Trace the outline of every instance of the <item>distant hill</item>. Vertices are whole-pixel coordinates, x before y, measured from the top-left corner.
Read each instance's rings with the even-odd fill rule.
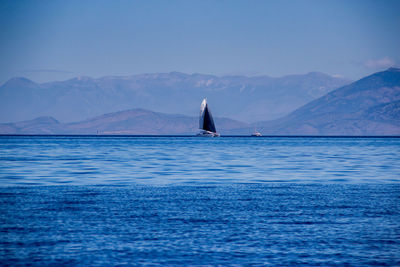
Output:
[[[13,123],[4,123],[0,124],[0,134],[53,134],[57,133],[57,129],[61,126],[57,120],[52,117],[40,117],[33,120],[19,122]]]
[[[215,118],[218,131],[223,134],[249,134],[256,129],[265,135],[400,135],[400,69],[391,68],[385,71],[376,73],[350,84],[337,89],[299,108],[281,119],[266,121],[250,124],[226,118]],[[198,117],[156,112],[143,109],[131,109],[129,110],[110,113],[73,123],[62,123],[51,117],[41,117],[31,120],[14,123],[0,123],[0,134],[141,134],[195,134],[198,130]],[[13,83],[20,83],[22,89],[16,90],[22,96],[27,95],[39,101],[29,88],[37,86],[27,79],[17,79]],[[181,100],[172,104],[180,104]],[[218,114],[211,106],[214,114]],[[29,102],[24,104],[29,107]],[[167,94],[164,99],[168,99]]]
[[[129,110],[106,114],[83,121],[72,123],[61,123],[51,117],[40,117],[33,120],[14,123],[4,123],[0,124],[0,134],[113,134],[118,135],[131,134],[142,135],[183,134],[192,135],[198,133],[198,118],[189,116],[170,114],[159,113],[141,109],[133,109]],[[225,118],[215,118],[218,131],[223,134],[234,129],[248,127],[248,124]]]
[[[400,69],[396,68],[391,68],[385,71],[376,73],[353,83],[335,90],[305,105],[283,118],[277,120],[261,122],[256,124],[258,130],[264,134],[281,135],[400,135]],[[248,133],[252,128],[235,130],[231,133]]]
[[[176,72],[123,76],[110,76],[97,79],[86,77],[80,77],[64,81],[37,84],[25,78],[14,78],[8,81],[0,87],[0,122],[11,122],[28,120],[44,116],[52,116],[63,122],[70,122],[79,121],[107,113],[134,108],[141,108],[158,112],[172,114],[184,114],[197,117],[201,100],[206,96],[214,113],[222,117],[228,117],[248,122],[273,119],[283,116],[303,105],[337,88],[349,83],[350,81],[315,72],[302,75],[292,75],[276,78],[265,76],[250,77],[242,76],[218,76],[199,74],[187,74]]]

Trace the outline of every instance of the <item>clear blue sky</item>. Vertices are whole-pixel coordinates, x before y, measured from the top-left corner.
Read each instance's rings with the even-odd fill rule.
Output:
[[[400,63],[400,1],[369,0],[321,1],[209,1],[205,0],[191,1],[82,1],[14,1],[0,1],[0,84],[15,76],[24,76],[39,82],[65,79],[80,75],[96,77],[108,75],[126,75],[143,73],[179,71],[187,73],[206,73],[219,75],[234,74],[278,76],[316,71],[356,79],[371,73]]]

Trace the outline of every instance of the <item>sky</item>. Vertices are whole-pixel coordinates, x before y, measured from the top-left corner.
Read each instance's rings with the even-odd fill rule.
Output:
[[[275,77],[292,74],[300,74],[317,71],[353,79],[357,79],[377,71],[400,65],[400,1],[371,0],[299,1],[254,1],[250,0],[236,1],[213,0],[183,1],[170,0],[166,1],[84,1],[65,1],[53,0],[29,1],[0,1],[0,84],[13,77],[26,77],[37,82],[63,80],[78,76],[101,77],[111,75],[129,75],[146,73],[180,71],[186,73],[202,73],[218,75],[269,75]]]

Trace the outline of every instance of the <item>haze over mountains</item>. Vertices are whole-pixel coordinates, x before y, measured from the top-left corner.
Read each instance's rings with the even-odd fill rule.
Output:
[[[11,123],[0,124],[0,134],[88,134],[127,135],[131,134],[142,135],[176,134],[187,135],[192,135],[198,132],[198,118],[176,114],[166,114],[140,109],[132,109],[113,113],[110,113],[79,122],[69,123],[62,123],[51,117],[40,117],[33,120]],[[219,127],[219,131],[224,134],[234,129],[250,127],[249,124],[244,123],[230,119],[216,117],[215,122]]]
[[[340,88],[329,93],[324,96],[309,103],[298,109],[287,116],[278,120],[262,122],[256,124],[259,130],[265,134],[294,135],[400,135],[400,68],[391,68],[385,71],[376,73],[346,86]],[[243,129],[235,133],[244,133],[247,131]]]
[[[265,135],[400,135],[400,69],[391,68],[385,71],[376,73],[357,81],[334,90],[306,104],[282,118],[274,120],[265,120],[251,124],[226,118],[219,118],[220,113],[211,106],[216,122],[217,130],[222,134],[243,134],[247,135],[254,131],[254,127]],[[110,113],[73,123],[62,123],[51,117],[42,117],[32,120],[15,123],[6,123],[0,124],[0,133],[5,134],[136,134],[195,134],[198,130],[198,116],[177,115],[160,113],[142,109],[131,109],[118,112]],[[237,103],[231,100],[236,98],[227,96],[227,102]],[[32,84],[27,80],[17,79],[24,84]],[[179,105],[181,101],[176,101],[174,105]],[[30,88],[23,92],[28,93]],[[196,103],[196,111],[199,103]],[[171,75],[179,75],[175,73]]]
[[[284,116],[299,107],[341,86],[350,83],[349,80],[333,77],[322,73],[314,72],[303,75],[292,75],[276,78],[265,76],[252,77],[240,76],[227,76],[219,77],[211,75],[197,74],[192,75],[176,72],[126,76],[110,76],[97,79],[82,77],[64,81],[39,84],[24,78],[13,78],[0,87],[0,122],[11,122],[29,120],[43,116],[51,116],[62,122],[73,122],[80,121],[107,113],[136,108],[171,114],[182,114],[192,116],[197,116],[201,100],[206,96],[214,113],[221,117],[226,117],[247,122],[275,119]]]

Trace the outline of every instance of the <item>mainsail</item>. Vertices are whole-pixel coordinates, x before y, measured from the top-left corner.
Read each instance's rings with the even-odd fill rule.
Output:
[[[211,132],[216,133],[216,130],[214,122],[212,116],[211,112],[206,101],[206,99],[204,99],[201,104],[200,115],[199,124],[199,128],[203,130]]]

